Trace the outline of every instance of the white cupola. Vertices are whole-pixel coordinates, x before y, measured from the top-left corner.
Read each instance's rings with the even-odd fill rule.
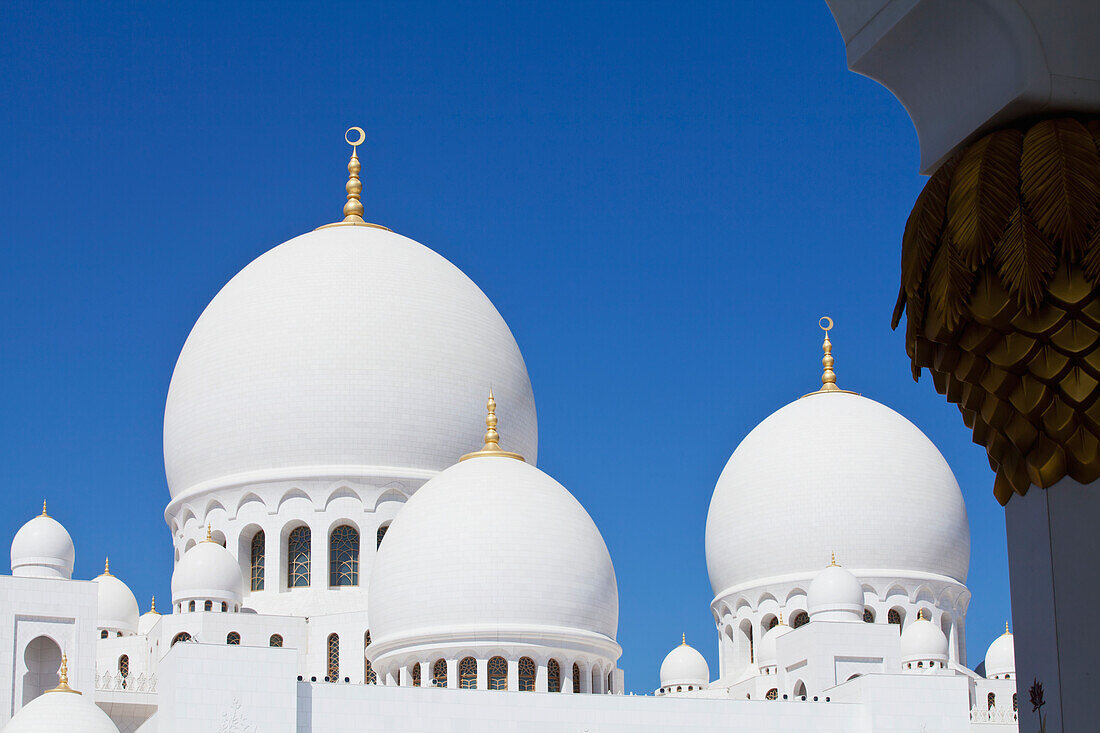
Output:
[[[1005,632],[990,645],[985,656],[985,676],[990,679],[1012,679],[1016,677],[1015,671],[1014,646],[1013,636],[1006,621]]]
[[[75,558],[75,549],[71,536],[61,524],[47,515],[44,501],[42,514],[33,518],[19,529],[14,538],[11,547],[11,568],[13,576],[71,579]]]
[[[851,573],[837,564],[834,554],[831,564],[816,574],[810,585],[807,595],[808,609],[811,620],[854,622],[861,622],[864,609],[864,591],[858,579]]]
[[[783,622],[781,616],[778,623],[770,629],[766,631],[761,639],[756,655],[757,664],[763,674],[775,674],[777,665],[777,641],[779,637],[791,632],[792,628]]]
[[[206,539],[189,550],[176,565],[171,582],[172,602],[177,612],[211,611],[218,612],[238,612],[243,598],[243,577],[237,561],[229,551],[213,540],[208,528]]]
[[[45,733],[53,731],[64,731],[68,733],[120,733],[111,719],[91,698],[71,688],[68,683],[67,672],[67,658],[63,655],[58,686],[37,697],[22,707],[3,728],[4,733]]]
[[[138,635],[147,635],[160,620],[161,614],[156,610],[155,601],[155,596],[151,600],[151,609],[147,612],[141,615],[138,622]]]
[[[103,638],[130,635],[137,633],[139,617],[139,608],[135,597],[126,584],[109,572],[109,560],[105,560],[105,567],[102,574],[92,580],[98,585],[98,607],[97,626]]]
[[[704,657],[695,649],[686,643],[686,636],[682,636],[682,643],[671,651],[662,662],[660,669],[661,694],[690,691],[705,689],[709,684],[709,667]]]
[[[922,609],[918,614],[918,618],[911,623],[901,635],[901,659],[903,670],[907,672],[914,672],[932,669],[943,669],[947,667],[949,643],[946,636],[942,630],[923,615],[925,613]]]

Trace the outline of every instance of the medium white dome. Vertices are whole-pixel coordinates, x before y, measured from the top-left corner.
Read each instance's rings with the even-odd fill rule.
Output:
[[[901,659],[903,663],[908,662],[932,660],[946,662],[948,658],[949,643],[946,636],[940,628],[927,619],[920,618],[910,623],[901,636]]]
[[[761,639],[759,649],[757,653],[757,662],[759,666],[766,667],[775,666],[777,663],[777,638],[790,632],[794,629],[784,623],[779,623],[766,631]]]
[[[92,580],[98,585],[98,603],[97,628],[112,631],[121,631],[132,634],[137,632],[139,616],[138,604],[133,594],[126,584],[111,574],[105,568],[105,572]]]
[[[110,717],[88,696],[70,691],[49,691],[31,701],[15,714],[3,729],[3,733],[52,733],[63,730],[67,733],[120,733]]]
[[[15,535],[11,547],[11,568],[13,576],[26,577],[47,577],[71,579],[75,558],[75,549],[71,537],[65,528],[54,519],[46,515],[44,506],[43,514],[35,517],[22,526]]]
[[[537,424],[533,395],[522,356],[507,325],[481,290],[450,262],[417,242],[386,230],[364,226],[337,226],[307,233],[270,250],[246,266],[211,301],[191,331],[175,367],[165,407],[164,452],[167,480],[173,497],[236,483],[355,473],[399,474],[405,469],[440,471],[476,446],[468,428],[478,423],[486,389],[491,385],[502,404],[501,421],[509,426],[507,449],[522,452],[533,463],[537,452]]]
[[[138,635],[148,635],[150,631],[154,628],[161,618],[161,614],[154,610],[145,613],[140,616],[138,622]]]
[[[1014,645],[1013,636],[1006,628],[1005,632],[990,645],[985,656],[985,677],[990,678],[1003,678],[1007,675],[1015,676]]]
[[[173,605],[188,602],[192,600],[201,601],[227,602],[231,611],[242,602],[244,577],[236,560],[228,550],[210,539],[199,543],[187,551],[175,567],[171,581],[172,599]]]
[[[706,558],[713,591],[718,597],[732,588],[782,576],[811,576],[821,560],[834,552],[857,577],[875,572],[930,574],[965,582],[969,561],[970,538],[966,510],[958,484],[942,455],[921,431],[899,414],[876,402],[849,392],[814,393],[787,405],[764,420],[738,445],[717,482],[706,523]]]
[[[844,621],[861,621],[864,608],[864,591],[859,581],[852,573],[837,564],[833,563],[816,574],[807,591],[807,603],[810,616],[815,620]]]
[[[709,684],[710,678],[709,667],[704,657],[684,640],[682,644],[672,650],[664,659],[660,668],[660,679],[662,689],[679,685],[694,685],[705,686]]]
[[[606,650],[615,648],[618,615],[617,585],[611,558],[597,527],[580,503],[559,483],[532,465],[511,458],[479,456],[452,466],[424,484],[394,519],[376,557],[369,588],[372,649],[378,656],[413,645],[432,643],[442,635],[456,643],[477,644],[523,643],[538,639],[564,647],[583,639]]]

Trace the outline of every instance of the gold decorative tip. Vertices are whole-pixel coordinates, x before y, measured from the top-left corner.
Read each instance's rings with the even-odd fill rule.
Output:
[[[102,575],[105,575],[110,576],[111,574],[109,570],[109,557],[105,557],[105,566]]]
[[[778,625],[786,625],[783,619],[783,617],[782,612],[780,612],[778,621]]]
[[[836,383],[837,379],[834,369],[835,360],[832,354],[832,344],[829,338],[829,331],[835,326],[832,318],[828,316],[822,316],[819,320],[818,326],[826,333],[822,344],[823,354],[822,362],[823,370],[821,379],[822,385],[819,389],[804,396],[829,392],[835,393],[856,394],[847,390],[840,389]]]
[[[211,529],[211,525],[208,523],[206,530],[206,535],[205,542],[213,542],[212,537]]]
[[[63,692],[81,694],[81,693],[71,688],[68,683],[67,666],[67,656],[63,654],[60,668],[58,673],[59,675],[59,682],[57,687],[47,691],[48,692]]]
[[[365,141],[365,131],[359,127],[351,127],[345,133],[345,140],[352,148],[352,153],[347,167],[349,176],[346,186],[346,202],[343,208],[344,217],[342,221],[322,226],[320,229],[337,226],[364,226],[391,231],[385,227],[367,222],[363,219],[364,207],[361,201],[362,183],[359,176],[361,165],[357,155],[357,147]],[[356,133],[355,140],[350,137],[351,133]]]
[[[686,644],[686,633],[682,633],[682,641],[681,646],[687,645]]]
[[[470,458],[490,456],[514,458],[522,461],[526,460],[520,454],[502,450],[499,444],[499,435],[497,431],[496,403],[491,387],[486,405],[487,412],[486,421],[486,431],[484,435],[484,445],[480,450],[464,455],[458,460],[464,461]]]
[[[1011,633],[1009,629],[1009,623],[1007,620],[1005,623],[1005,630],[1004,634],[1008,635],[1012,634]]]
[[[829,567],[839,567],[838,562],[837,564],[836,559],[835,552],[831,552],[831,561]]]
[[[47,510],[47,505],[45,499],[43,502],[42,512],[41,516],[46,517],[48,517]]]
[[[155,603],[155,596],[151,596],[151,606],[150,613],[161,615],[157,612],[156,608]]]

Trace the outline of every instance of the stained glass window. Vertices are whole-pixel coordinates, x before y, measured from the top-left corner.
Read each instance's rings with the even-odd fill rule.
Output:
[[[991,710],[995,708],[995,694],[991,691],[987,696],[987,708]]]
[[[309,527],[303,526],[295,529],[289,534],[287,555],[288,561],[288,587],[306,587],[310,586],[311,532]]]
[[[1017,700],[1017,693],[1013,693],[1012,702],[1013,700],[1013,711],[1016,712],[1018,711]]]
[[[329,635],[327,643],[327,675],[330,680],[337,681],[339,676],[339,636],[334,633]]]
[[[230,632],[227,636],[226,641],[227,645],[240,645],[241,639],[239,632]]]
[[[777,688],[772,688],[766,693],[765,700],[778,700],[778,692]]]
[[[869,623],[874,623],[875,617],[873,611],[869,608],[865,608],[863,614],[863,618],[864,622]]]
[[[251,540],[250,555],[251,579],[251,591],[262,591],[264,587],[265,557],[265,544],[266,540],[264,530],[258,530]]]
[[[279,648],[283,647],[283,637],[278,634],[273,634],[269,640],[269,646],[272,647]]]
[[[173,647],[176,643],[183,642],[189,642],[192,638],[190,634],[186,632],[181,632],[176,635],[173,639],[171,644]]]
[[[127,655],[123,655],[119,657],[118,664],[118,672],[122,680],[122,688],[125,689],[127,684],[127,678],[129,675],[129,660]]]
[[[189,612],[195,612],[196,608],[195,600],[191,600],[188,607]]]
[[[109,634],[109,633],[107,629],[103,629],[101,632],[101,639],[107,639]]]
[[[572,669],[572,681],[573,693],[580,693],[580,673],[578,665],[574,662]]]
[[[808,623],[810,619],[808,613],[805,611],[800,611],[792,617],[791,628],[798,628]]]
[[[364,684],[377,684],[377,675],[373,670],[370,660],[365,658],[364,673]],[[371,635],[368,629],[364,635],[364,651],[371,643]]]
[[[899,609],[890,609],[888,613],[888,623],[890,624],[901,625],[902,621],[901,615]]]
[[[359,531],[348,525],[341,525],[332,530],[330,537],[330,586],[336,587],[343,586],[358,586]]]
[[[507,662],[500,656],[489,659],[487,670],[488,678],[488,689],[493,690],[507,690]]]
[[[447,685],[447,663],[445,659],[440,659],[435,662],[433,666],[432,685],[435,687],[440,687],[445,688]]]
[[[422,673],[421,666],[418,662],[412,669],[412,687],[421,687],[421,679]]]
[[[526,656],[519,659],[518,668],[518,689],[521,691],[534,691],[535,687],[536,671],[536,667],[534,661]]]
[[[477,665],[476,660],[472,657],[464,657],[459,664],[459,687],[462,689],[477,689]]]
[[[389,525],[387,524],[379,527],[376,534],[376,549],[379,547],[382,541],[388,530]]]
[[[227,612],[228,608],[228,606],[227,602],[222,602],[221,605],[221,612],[223,613]]]
[[[204,611],[208,612],[212,610],[213,605],[211,600],[206,600],[204,603]]]
[[[547,666],[548,678],[548,692],[561,692],[561,674],[560,665],[555,659],[550,659]]]

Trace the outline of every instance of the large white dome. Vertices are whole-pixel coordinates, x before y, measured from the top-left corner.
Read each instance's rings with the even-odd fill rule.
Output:
[[[47,515],[43,506],[43,514],[33,518],[21,527],[16,534],[11,545],[11,567],[13,576],[30,577],[49,577],[71,579],[75,556],[74,544],[67,530],[58,522]]]
[[[944,457],[916,426],[889,408],[853,393],[821,391],[792,402],[765,419],[737,447],[718,480],[706,523],[706,557],[712,588],[716,597],[735,587],[787,576],[811,577],[833,553],[856,575],[913,573],[940,576],[964,583],[968,572],[970,542],[967,514],[959,487]]]
[[[170,385],[165,412],[164,451],[167,480],[173,497],[235,483],[340,474],[372,467],[381,475],[404,469],[443,470],[473,447],[469,427],[479,422],[486,389],[492,386],[502,403],[502,422],[509,426],[507,447],[534,461],[538,444],[534,401],[524,361],[507,325],[481,290],[450,262],[417,242],[384,229],[367,226],[338,226],[307,233],[272,249],[249,264],[216,295],[196,323],[181,352]]]
[[[582,505],[559,483],[535,467],[513,458],[481,456],[456,464],[423,485],[394,520],[379,549],[369,587],[372,650],[380,654],[444,638],[454,642],[495,644],[567,637],[614,647],[618,616],[617,584],[611,558],[597,527]]]
[[[3,729],[3,733],[46,733],[63,730],[67,733],[118,733],[118,729],[110,718],[94,701],[91,695],[84,695],[71,691],[50,691],[34,699],[17,712]]]
[[[244,582],[240,567],[230,552],[219,544],[208,539],[199,543],[186,552],[174,569],[171,581],[172,601],[175,606],[195,600],[201,603],[207,600],[227,603],[231,611],[242,602]]]
[[[704,687],[708,685],[710,680],[709,667],[704,657],[695,649],[686,643],[686,638],[680,646],[676,647],[666,656],[661,665],[659,675],[661,688],[669,688],[678,685],[698,685]]]

